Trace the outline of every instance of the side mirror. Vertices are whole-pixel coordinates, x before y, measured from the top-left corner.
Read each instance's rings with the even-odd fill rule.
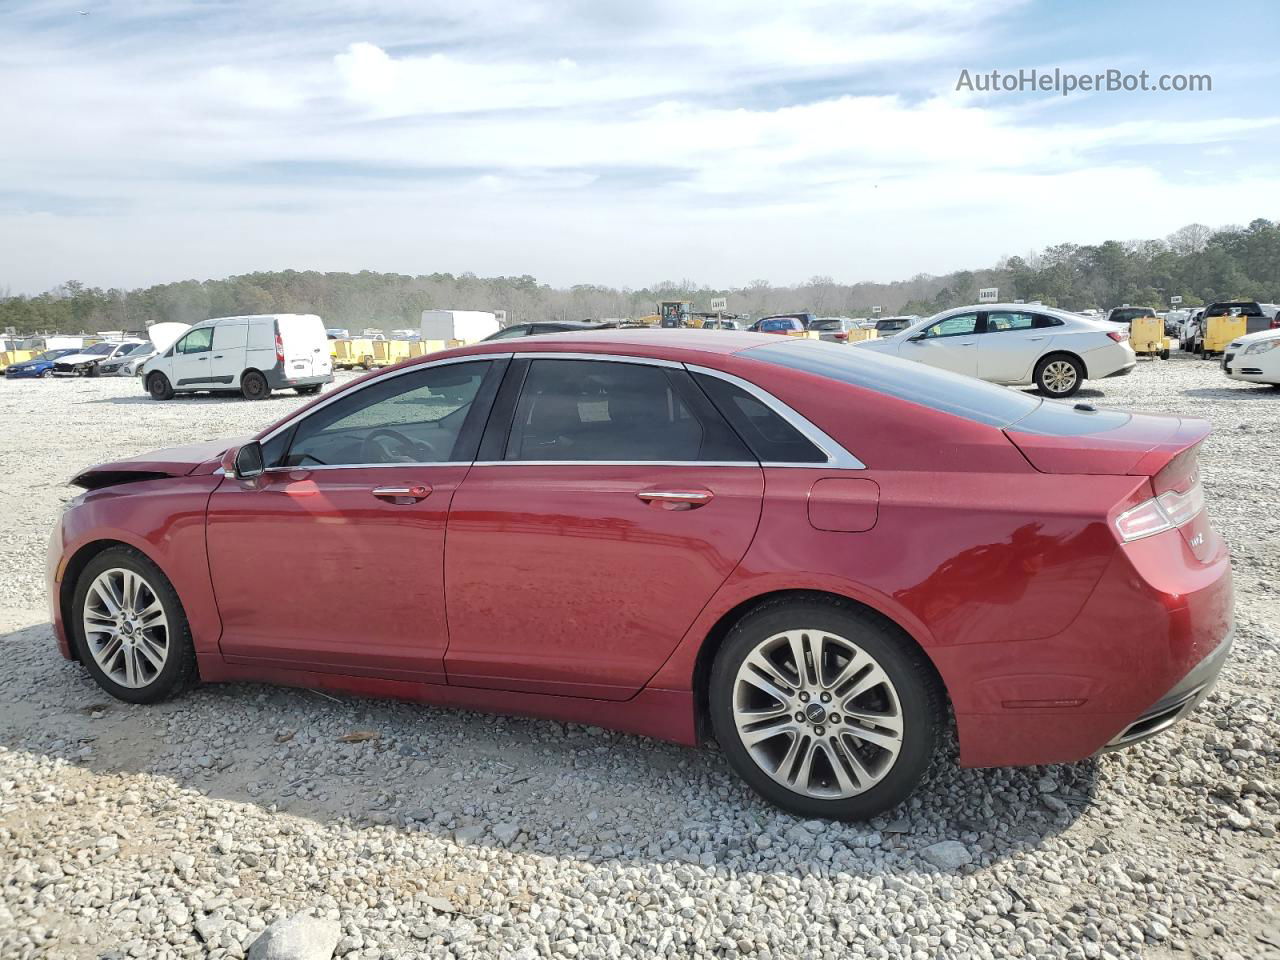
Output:
[[[920,332],[908,338],[908,342],[914,342],[923,340],[927,337],[925,332]]]
[[[242,480],[254,478],[262,474],[265,468],[261,444],[257,441],[251,441],[229,452],[232,467],[228,474]]]

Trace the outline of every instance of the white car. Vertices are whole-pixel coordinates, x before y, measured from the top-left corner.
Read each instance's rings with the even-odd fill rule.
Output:
[[[1222,362],[1223,370],[1229,378],[1246,382],[1267,384],[1280,389],[1280,329],[1267,329],[1240,338],[1230,343],[1224,352]]]
[[[301,395],[315,394],[334,379],[328,341],[321,318],[314,315],[276,314],[215,318],[194,325],[168,348],[145,362],[141,372],[145,387],[154,400],[169,400],[178,392],[215,391],[237,391],[250,400],[266,399],[274,389],[292,388]]]
[[[916,322],[894,335],[855,344],[857,348],[875,350],[1004,385],[1034,385],[1046,396],[1060,398],[1072,396],[1086,379],[1097,379],[1128,374],[1137,364],[1127,328],[1040,305],[1012,304],[982,304],[951,309]]]
[[[123,355],[137,348],[146,342],[135,338],[101,342],[82,349],[78,352],[59,357],[52,370],[55,376],[99,376],[101,364]]]

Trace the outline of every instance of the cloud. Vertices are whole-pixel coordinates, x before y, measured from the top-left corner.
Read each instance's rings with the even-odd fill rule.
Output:
[[[642,283],[661,275],[697,276],[717,283],[829,273],[848,280],[977,265],[1043,243],[1160,233],[1187,220],[1248,221],[1277,186],[1275,172],[1240,159],[1275,156],[1280,118],[1268,100],[1228,95],[1221,82],[1212,98],[1031,98],[956,94],[959,66],[978,69],[998,54],[1074,63],[1075,47],[1048,51],[1033,10],[1017,3],[872,2],[863,4],[728,2],[633,4],[547,0],[458,6],[435,0],[358,4],[288,0],[265,7],[239,0],[193,5],[167,0],[99,2],[89,18],[62,1],[18,4],[0,84],[22,94],[0,99],[0,170],[9,200],[0,205],[0,228],[13,251],[0,283],[32,290],[77,274],[93,282],[124,284],[278,264],[539,274],[546,280]],[[1099,34],[1089,62],[1109,55]]]

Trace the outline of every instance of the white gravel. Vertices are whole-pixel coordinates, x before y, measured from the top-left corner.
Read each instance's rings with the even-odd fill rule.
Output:
[[[336,922],[340,957],[753,957],[948,957],[1280,957],[1280,791],[1277,636],[1280,619],[1280,392],[1228,383],[1213,364],[1177,359],[1142,363],[1133,375],[1081,393],[1103,404],[1206,416],[1216,424],[1201,461],[1212,516],[1236,552],[1239,631],[1236,650],[1217,692],[1176,733],[1090,763],[1022,770],[960,771],[946,764],[904,809],[866,826],[797,821],[748,794],[714,750],[689,750],[589,728],[248,685],[211,686],[159,707],[131,707],[111,700],[53,649],[41,583],[47,533],[77,467],[177,442],[249,433],[301,401],[285,396],[261,404],[205,398],[152,403],[131,380],[0,383],[0,871],[0,958],[243,957],[269,923],[300,913]],[[324,948],[331,926],[291,933]],[[374,730],[378,738],[342,744],[340,736]]]

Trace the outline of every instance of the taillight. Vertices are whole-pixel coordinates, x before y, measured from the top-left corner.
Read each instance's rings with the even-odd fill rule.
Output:
[[[277,363],[282,366],[283,366],[285,359],[283,347],[283,343],[281,334],[277,332],[275,336],[275,348]]]
[[[847,340],[848,336],[848,332],[838,332],[834,334],[836,340]]]
[[[1116,518],[1115,525],[1123,541],[1127,542],[1147,537],[1179,527],[1193,519],[1200,513],[1204,506],[1203,489],[1197,476],[1185,491],[1169,490],[1126,511]]]
[[[1280,314],[1277,314],[1277,316],[1271,320],[1269,325],[1270,329],[1280,329]]]
[[[1128,330],[1107,331],[1107,336],[1117,342],[1124,342],[1130,339],[1130,334]]]

